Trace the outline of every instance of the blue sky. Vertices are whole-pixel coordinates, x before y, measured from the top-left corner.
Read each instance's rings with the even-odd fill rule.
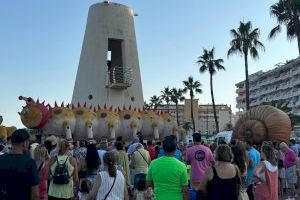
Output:
[[[215,95],[216,102],[230,104],[235,111],[235,83],[244,80],[244,68],[243,57],[235,56],[227,60],[226,56],[230,40],[229,29],[238,27],[240,19],[246,21],[251,20],[254,28],[259,27],[261,31],[261,41],[265,44],[266,52],[260,54],[260,61],[250,61],[249,66],[250,73],[273,68],[275,64],[296,57],[298,53],[296,40],[291,42],[286,40],[285,29],[275,40],[269,41],[267,35],[276,22],[269,14],[269,8],[276,0],[254,0],[250,1],[240,0],[228,0],[224,1],[216,0],[207,1],[203,0],[180,1],[176,0],[120,0],[115,2],[122,3],[132,7],[139,16],[135,18],[135,23],[144,96],[145,101],[154,94],[158,95],[165,86],[176,87],[182,87],[182,81],[191,75],[202,83],[203,94],[197,96],[201,103],[211,103],[208,74],[199,74],[198,67],[195,63],[203,48],[216,47],[216,57],[225,59],[226,72],[221,71],[214,77]],[[92,0],[77,1],[71,0],[0,0],[0,80],[1,85],[0,102],[0,113],[4,118],[3,124],[10,125],[22,126],[17,112],[21,110],[22,103],[16,98],[20,95],[29,96],[40,99],[53,104],[55,100],[59,102],[70,102],[72,95],[83,39],[89,6],[100,1]]]

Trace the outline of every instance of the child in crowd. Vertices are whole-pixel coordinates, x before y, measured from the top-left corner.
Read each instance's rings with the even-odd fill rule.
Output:
[[[283,165],[283,160],[280,159],[278,162],[278,169],[279,169],[278,173],[279,181],[278,180],[279,186],[279,195],[282,196],[283,194],[284,189],[286,184],[284,183],[286,183],[285,180],[285,169]]]

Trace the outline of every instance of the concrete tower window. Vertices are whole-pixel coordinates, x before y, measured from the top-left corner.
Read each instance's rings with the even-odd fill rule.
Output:
[[[123,50],[123,40],[109,38],[108,41],[107,61],[107,65],[110,78],[110,83],[124,83],[123,56],[122,54]]]

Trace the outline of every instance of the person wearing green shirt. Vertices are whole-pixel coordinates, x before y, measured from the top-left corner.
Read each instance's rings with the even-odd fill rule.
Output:
[[[146,178],[147,182],[147,188],[153,188],[154,192],[154,200],[189,200],[188,185],[188,179],[186,165],[175,158],[174,155],[176,148],[176,141],[170,136],[166,136],[163,142],[163,148],[165,152],[165,155],[151,162],[148,173]]]

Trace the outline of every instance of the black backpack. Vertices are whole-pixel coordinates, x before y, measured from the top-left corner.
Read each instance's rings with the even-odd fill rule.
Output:
[[[53,177],[52,176],[53,180],[52,178],[54,184],[68,184],[70,181],[71,176],[69,175],[68,168],[66,164],[66,163],[68,159],[68,156],[67,159],[63,162],[65,163],[61,164],[58,162],[58,158],[56,157],[57,166],[56,166]]]

